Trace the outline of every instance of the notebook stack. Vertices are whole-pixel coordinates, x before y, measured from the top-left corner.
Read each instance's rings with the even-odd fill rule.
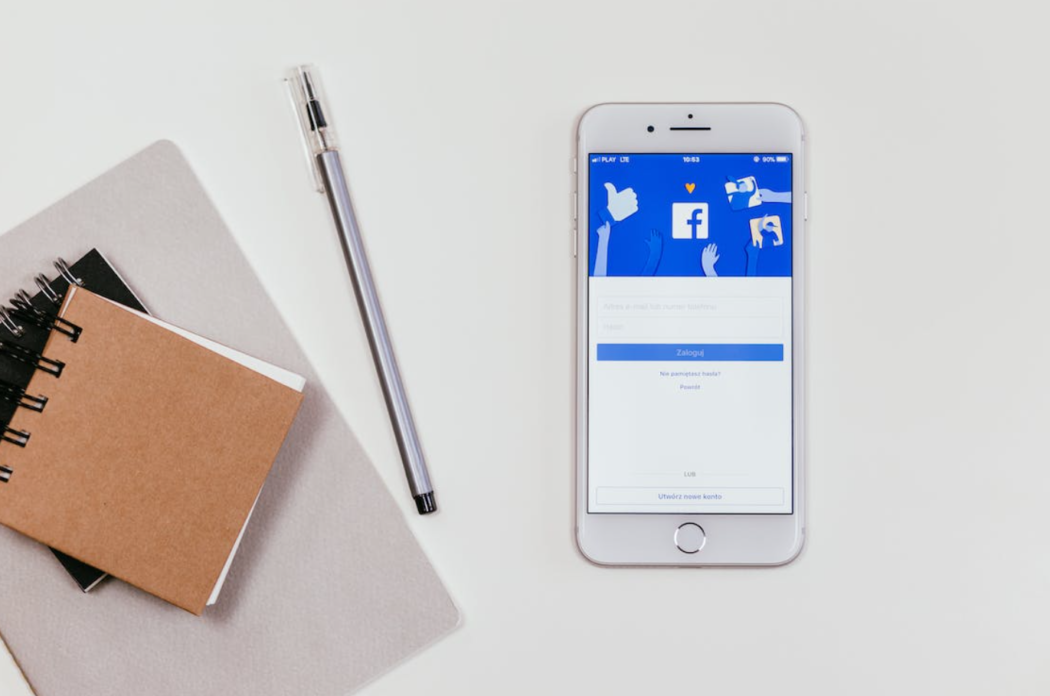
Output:
[[[68,286],[62,291],[40,276],[42,303],[20,293],[2,316],[10,337],[0,340],[0,358],[18,375],[0,384],[9,405],[14,405],[0,443],[0,523],[47,545],[65,556],[114,576],[197,615],[216,601],[240,538],[269,471],[302,401],[303,378],[178,328],[85,289],[76,269],[57,263]],[[47,337],[41,350],[36,347],[41,333]],[[37,339],[24,344],[17,339],[28,335]]]
[[[4,560],[0,633],[38,696],[77,696],[89,692],[120,696],[237,693],[271,696],[299,693],[341,696],[364,684],[457,626],[459,613],[410,531],[398,506],[338,411],[182,155],[171,143],[160,141],[0,238],[0,298],[0,345],[0,555]],[[59,256],[72,260],[40,275]]]

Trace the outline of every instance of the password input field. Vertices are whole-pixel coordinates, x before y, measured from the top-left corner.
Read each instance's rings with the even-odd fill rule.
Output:
[[[781,317],[678,317],[658,316],[654,317],[599,318],[597,322],[597,339],[610,339],[644,338],[650,340],[764,339],[780,339],[783,335],[783,322]]]

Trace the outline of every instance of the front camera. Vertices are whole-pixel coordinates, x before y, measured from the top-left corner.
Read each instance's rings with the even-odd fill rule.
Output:
[[[655,130],[654,126],[650,125],[649,127],[648,125],[647,131],[651,133]]]

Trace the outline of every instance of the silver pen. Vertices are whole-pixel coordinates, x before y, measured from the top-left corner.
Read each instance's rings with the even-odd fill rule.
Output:
[[[310,159],[318,191],[326,194],[340,239],[346,263],[354,288],[410,489],[419,513],[428,514],[436,511],[436,503],[426,464],[407,399],[349,194],[338,149],[317,71],[312,65],[294,67],[287,80],[304,141],[304,146]]]

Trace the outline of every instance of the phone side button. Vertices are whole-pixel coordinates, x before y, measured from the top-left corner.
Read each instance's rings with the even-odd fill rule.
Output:
[[[804,220],[808,222],[808,192],[804,192]]]
[[[674,533],[674,543],[681,552],[688,554],[694,554],[700,551],[706,543],[706,535],[702,527],[694,523],[684,523],[677,528]]]
[[[573,258],[577,258],[578,240],[578,227],[574,224],[573,231],[573,238],[572,240],[573,244],[572,251]]]

